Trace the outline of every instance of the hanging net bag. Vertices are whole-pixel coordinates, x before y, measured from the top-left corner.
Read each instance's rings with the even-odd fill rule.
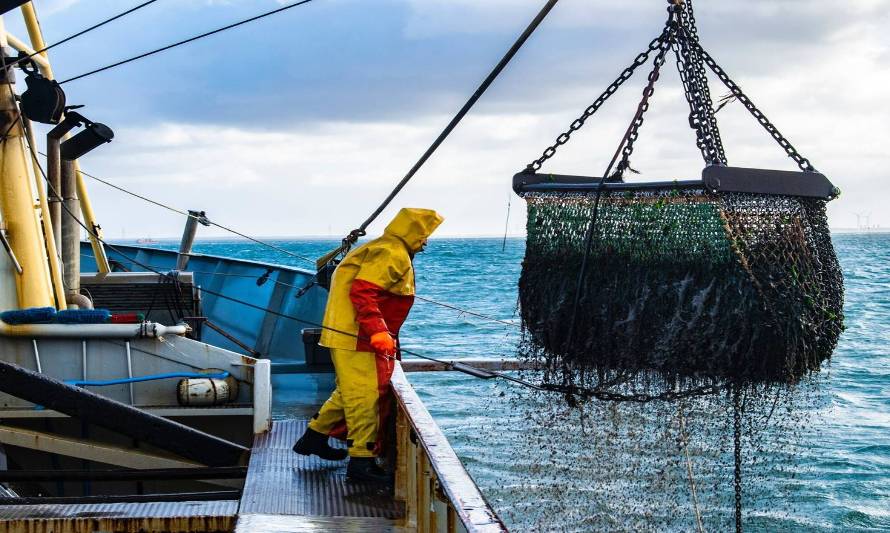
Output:
[[[714,390],[715,384],[793,383],[822,364],[831,355],[842,329],[843,283],[826,220],[826,203],[837,195],[837,189],[788,142],[698,43],[690,5],[672,1],[665,29],[543,155],[514,177],[514,190],[528,202],[527,246],[519,287],[525,351],[544,368],[547,379],[565,389],[599,397],[619,396],[609,387],[636,379],[650,386],[637,400]],[[700,180],[624,183],[631,155],[666,57],[675,57],[689,106],[689,120],[706,165]],[[542,166],[641,65],[652,64],[638,109],[602,177],[566,176],[539,172]],[[707,66],[798,164],[798,172],[728,167],[708,87]]]

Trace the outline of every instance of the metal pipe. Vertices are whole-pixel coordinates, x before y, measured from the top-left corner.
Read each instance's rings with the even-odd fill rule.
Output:
[[[54,237],[56,251],[62,251],[62,203],[63,199],[62,184],[62,166],[60,152],[61,138],[67,131],[58,131],[61,124],[48,133],[46,139],[47,158],[46,171],[48,185],[48,198],[50,217],[52,225],[52,233]]]
[[[41,214],[41,221],[44,237],[54,295],[55,295],[57,309],[66,309],[67,305],[61,271],[60,258],[54,232],[51,214],[47,197],[46,185],[39,171],[40,163],[35,149],[31,153],[32,168],[34,172]],[[36,147],[36,139],[30,119],[22,117],[31,147]]]
[[[33,346],[35,359],[36,369],[38,373],[42,373],[42,367],[39,353],[38,344],[36,339],[32,339]]]
[[[33,187],[29,164],[31,158],[25,154],[24,133],[19,117],[20,113],[11,84],[7,83],[7,77],[12,77],[12,69],[0,72],[2,83],[0,87],[0,131],[7,132],[5,140],[0,145],[0,211],[8,233],[8,238],[13,252],[22,266],[22,274],[13,276],[17,291],[19,308],[55,306],[42,232],[35,212]]]
[[[70,308],[93,309],[93,302],[86,296],[80,293],[72,293],[67,294],[67,298],[74,306],[68,307]]]
[[[0,470],[0,482],[32,481],[37,482],[44,481],[132,481],[145,480],[234,479],[246,477],[248,467],[237,466],[231,467],[172,468],[160,469],[128,470]]]
[[[77,339],[94,338],[132,339],[137,338],[156,338],[168,335],[185,335],[190,329],[185,325],[165,326],[160,324],[148,322],[140,324],[46,324],[10,325],[0,321],[0,336],[40,338],[73,338]]]
[[[83,177],[80,172],[79,163],[75,160],[74,165],[77,183],[77,194],[80,199],[85,225],[90,228],[89,237],[99,272],[106,273],[111,271],[106,252],[101,241],[102,237],[101,228],[96,221],[92,206]],[[29,2],[21,6],[21,10],[33,50],[43,50],[46,46],[33,2]],[[43,57],[45,65],[41,64],[42,74],[49,79],[54,79],[54,75],[49,61],[47,52],[42,52],[33,58]],[[67,139],[67,134],[63,139]]]
[[[64,284],[66,288],[66,297],[68,301],[68,308],[75,309],[79,307],[80,285],[80,205],[77,194],[76,181],[76,174],[73,161],[62,161],[61,172],[62,199],[64,203],[64,207],[61,219],[62,233],[62,257]]]
[[[126,360],[127,364],[128,379],[133,379],[132,358],[131,345],[128,339],[125,343]],[[130,405],[135,406],[134,386],[132,382],[128,383]]]
[[[189,210],[189,215],[187,218],[183,233],[177,258],[176,270],[182,271],[186,269],[189,259],[196,233],[199,220],[205,217],[205,213],[197,211]]]
[[[256,358],[261,357],[261,353],[253,349],[208,319],[205,318],[204,324],[212,329],[247,352],[252,356]]]
[[[102,241],[103,237],[101,228],[97,222],[83,176],[80,170],[78,161],[73,162],[76,175],[77,194],[79,198],[81,211],[84,223],[90,230],[88,234],[97,268],[100,273],[107,273],[111,272],[110,264]]]
[[[42,71],[50,69],[50,65],[48,61],[44,56],[44,54],[35,54],[35,50],[27,45],[26,43],[11,33],[7,32],[6,36],[8,44],[13,48],[31,57],[29,58],[34,61]]]

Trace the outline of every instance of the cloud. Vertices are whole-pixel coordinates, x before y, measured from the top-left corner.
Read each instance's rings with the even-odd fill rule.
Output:
[[[46,0],[48,1],[41,2],[39,8],[40,9],[39,14],[49,17],[56,14],[61,13],[80,3],[82,0]]]
[[[240,40],[216,40],[71,85],[71,101],[90,103],[87,116],[109,123],[118,133],[114,143],[89,156],[83,166],[138,191],[185,208],[207,209],[214,218],[258,235],[341,234],[361,221],[413,164],[541,5],[540,0],[392,0],[371,5],[364,0],[340,0],[243,30]],[[864,0],[843,5],[823,0],[720,1],[696,3],[702,42],[786,136],[845,192],[841,199],[829,205],[834,226],[853,226],[855,212],[873,210],[872,222],[890,226],[890,213],[882,208],[888,198],[886,146],[890,143],[890,115],[884,93],[890,82],[890,46],[884,30],[890,22],[890,0]],[[395,203],[435,207],[449,216],[441,234],[495,234],[503,231],[511,176],[546,147],[606,86],[662,26],[665,3],[639,0],[611,3],[563,0],[520,54]],[[672,67],[663,73],[632,162],[648,178],[696,177],[702,164],[686,121],[686,104]],[[547,164],[548,171],[593,175],[602,172],[636,106],[645,76],[641,71]],[[794,165],[737,102],[718,114],[731,165],[792,169]],[[126,227],[129,232],[176,236],[182,222],[104,188],[93,185],[96,207],[105,228]],[[258,9],[252,2],[221,3],[207,15],[227,20]],[[218,23],[196,18],[200,23],[177,20],[176,35]],[[522,232],[521,200],[513,198],[511,232]],[[170,17],[159,2],[151,16]],[[720,85],[712,85],[715,97],[726,92]],[[134,31],[122,25],[108,31]]]

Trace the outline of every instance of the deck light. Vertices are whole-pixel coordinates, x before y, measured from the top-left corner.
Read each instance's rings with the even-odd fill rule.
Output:
[[[0,15],[4,14],[12,10],[21,6],[30,0],[0,0]]]
[[[111,142],[114,136],[113,132],[107,125],[92,122],[79,115],[76,115],[84,125],[84,129],[72,137],[61,144],[61,159],[70,161],[78,159],[99,146],[105,143]],[[67,116],[65,122],[69,121]]]

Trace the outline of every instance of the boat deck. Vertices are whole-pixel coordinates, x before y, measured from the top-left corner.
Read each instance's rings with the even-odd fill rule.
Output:
[[[256,437],[238,513],[237,533],[268,531],[272,532],[323,531],[402,531],[398,524],[404,519],[405,511],[403,503],[395,500],[391,494],[373,485],[345,481],[345,462],[324,461],[314,456],[307,457],[296,454],[291,449],[294,443],[305,430],[309,420],[279,420],[274,423],[271,431]]]
[[[85,531],[173,531],[214,532],[231,530],[235,522],[239,502],[235,500],[202,502],[93,503],[75,504],[10,505],[0,506],[0,531],[46,533]]]

